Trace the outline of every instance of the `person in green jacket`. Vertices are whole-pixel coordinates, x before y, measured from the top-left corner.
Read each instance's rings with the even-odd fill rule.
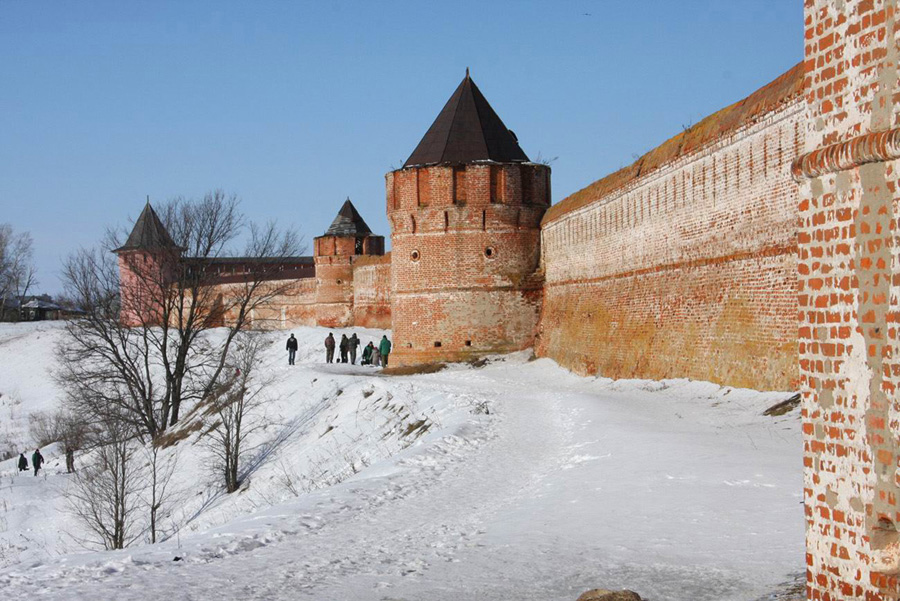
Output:
[[[387,338],[385,334],[379,344],[379,352],[381,359],[383,368],[388,366],[388,356],[391,350],[391,342]]]
[[[364,365],[372,365],[372,356],[375,350],[373,343],[370,341],[364,348],[362,353],[361,364]]]

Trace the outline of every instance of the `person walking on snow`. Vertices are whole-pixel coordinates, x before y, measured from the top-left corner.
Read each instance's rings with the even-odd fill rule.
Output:
[[[18,468],[19,472],[26,471],[28,470],[28,465],[27,460],[23,453],[20,453],[20,456],[18,462]]]
[[[41,454],[39,449],[36,449],[32,456],[32,464],[34,468],[34,475],[37,476],[42,464],[44,463],[44,459]]]
[[[361,361],[361,365],[368,365],[372,364],[374,349],[374,344],[370,341],[364,348],[362,354]]]
[[[354,332],[349,339],[349,348],[350,362],[355,365],[357,350],[360,344],[360,341]]]
[[[335,347],[335,340],[332,333],[329,333],[325,340],[326,356],[326,363],[332,363],[334,355]]]
[[[389,339],[388,340],[385,334],[379,344],[379,350],[381,361],[383,367],[388,367],[388,356],[391,350],[391,343]]]
[[[289,365],[295,365],[295,356],[298,348],[298,344],[297,340],[292,333],[287,341],[286,346],[286,350],[288,351],[289,359]]]
[[[349,341],[345,334],[342,334],[342,336],[339,347],[340,351],[340,363],[347,363],[348,359]]]

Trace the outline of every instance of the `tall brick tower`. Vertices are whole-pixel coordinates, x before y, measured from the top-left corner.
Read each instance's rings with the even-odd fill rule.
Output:
[[[530,162],[513,133],[503,123],[468,74],[464,78],[403,167],[386,175],[387,214],[392,227],[392,315],[394,342],[391,365],[401,365],[462,360],[477,355],[518,350],[532,346],[540,307],[542,285],[539,269],[540,220],[550,203],[550,167]]]
[[[315,261],[317,282],[316,299],[316,320],[318,325],[329,327],[346,327],[353,323],[353,264],[356,257],[370,255],[384,255],[384,237],[374,235],[356,209],[348,198],[341,208],[337,216],[325,234],[314,239]]]
[[[164,311],[163,304],[168,295],[164,292],[170,284],[171,270],[175,268],[181,258],[182,250],[172,239],[148,200],[124,245],[114,250],[118,257],[120,280],[120,320],[125,326],[154,325],[160,323]]]

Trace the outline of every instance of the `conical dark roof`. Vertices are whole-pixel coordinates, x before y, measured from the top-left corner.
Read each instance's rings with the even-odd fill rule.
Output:
[[[136,222],[131,233],[123,246],[115,250],[115,252],[130,250],[147,250],[169,248],[178,248],[148,201]]]
[[[444,107],[404,166],[450,163],[463,163],[488,160],[498,162],[528,162],[528,158],[519,145],[515,136],[504,124],[472,80],[467,71],[466,76]]]
[[[367,235],[372,233],[368,226],[358,212],[348,197],[329,228],[324,235],[345,236]]]

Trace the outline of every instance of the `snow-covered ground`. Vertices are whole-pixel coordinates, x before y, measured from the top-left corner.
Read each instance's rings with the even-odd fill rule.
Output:
[[[13,458],[0,465],[0,595],[16,599],[202,599],[429,600],[573,600],[584,590],[597,587],[633,589],[649,600],[754,600],[804,569],[801,443],[797,410],[776,418],[762,416],[763,409],[788,397],[788,393],[763,393],[683,380],[625,381],[576,377],[547,359],[530,361],[527,352],[494,359],[481,369],[457,364],[435,374],[386,377],[373,368],[323,364],[320,349],[325,329],[295,329],[300,345],[296,367],[287,366],[283,333],[272,333],[266,368],[276,376],[266,407],[268,427],[258,433],[246,486],[232,495],[222,494],[196,433],[166,453],[177,453],[178,505],[171,510],[168,527],[181,529],[165,542],[116,552],[84,550],[78,543],[80,528],[66,508],[68,477],[56,447],[42,450],[49,461],[45,476],[16,475]],[[61,396],[51,378],[55,347],[64,334],[57,324],[0,325],[0,443],[33,451],[27,428],[28,413],[52,408]],[[356,330],[364,341],[381,337],[377,330]]]

